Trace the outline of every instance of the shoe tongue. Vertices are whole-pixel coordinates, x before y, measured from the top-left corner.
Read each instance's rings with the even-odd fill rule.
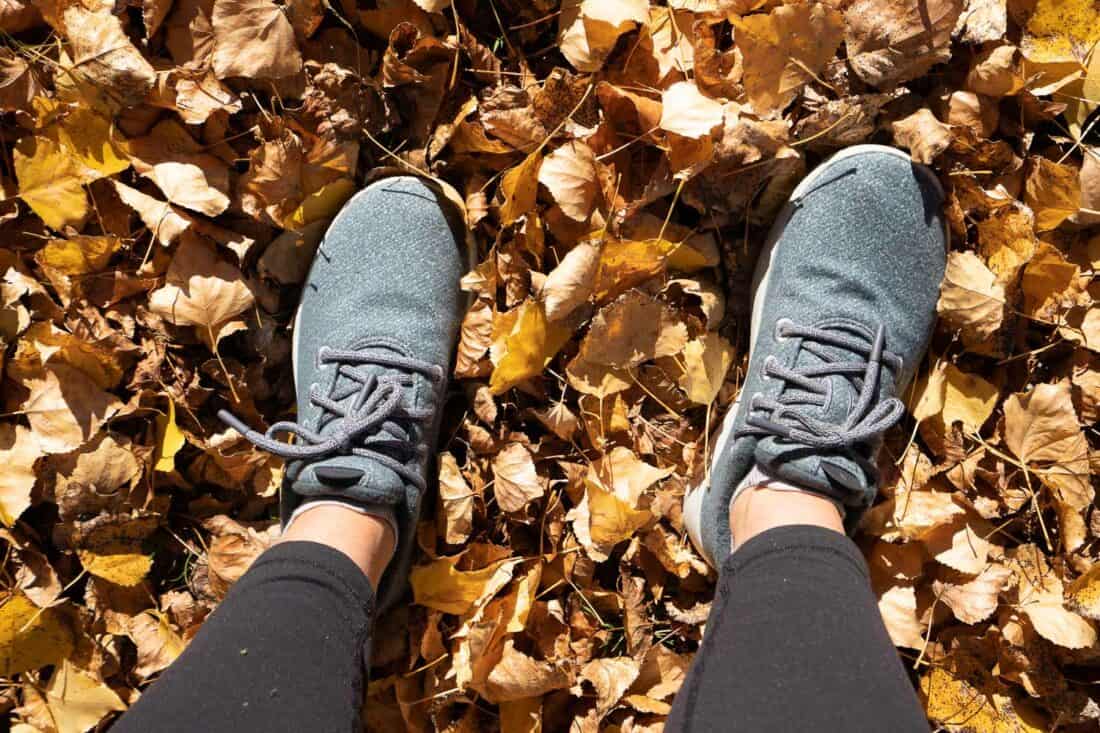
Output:
[[[840,501],[847,506],[862,507],[868,505],[877,491],[877,478],[868,475],[858,463],[844,455],[836,453],[826,453],[768,435],[757,443],[754,456],[757,465],[767,474],[779,480],[823,493]]]

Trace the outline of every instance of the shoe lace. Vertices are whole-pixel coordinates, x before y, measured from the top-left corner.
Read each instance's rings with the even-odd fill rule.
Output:
[[[387,467],[418,488],[425,489],[426,482],[421,473],[406,464],[426,449],[412,440],[413,425],[429,420],[435,412],[430,406],[417,408],[405,404],[404,395],[414,384],[415,374],[429,378],[434,388],[428,402],[433,401],[445,375],[440,367],[403,354],[377,350],[363,350],[379,344],[370,343],[357,350],[320,349],[318,359],[321,364],[336,364],[337,368],[326,394],[322,393],[317,385],[310,386],[309,403],[322,409],[315,431],[297,421],[281,421],[273,424],[263,433],[253,430],[227,410],[219,410],[218,417],[256,446],[286,460],[318,460],[337,455],[354,455],[369,458]],[[383,373],[361,371],[359,367],[366,365],[382,367],[391,371]],[[295,437],[294,443],[286,443],[277,438],[284,433]]]
[[[802,326],[783,320],[778,327],[779,337],[802,338],[800,346],[818,358],[820,363],[791,368],[782,365],[770,355],[763,364],[764,376],[778,379],[798,389],[783,390],[776,399],[758,393],[753,395],[746,424],[738,433],[778,437],[824,451],[850,449],[867,444],[901,419],[905,409],[903,404],[896,396],[877,401],[883,365],[897,374],[902,368],[902,358],[884,349],[885,328],[881,325],[874,329],[848,322],[814,327]],[[808,408],[825,406],[829,392],[828,377],[841,376],[854,386],[857,397],[844,421],[836,423],[816,417]],[[857,356],[853,361],[843,360],[836,355],[836,348]]]

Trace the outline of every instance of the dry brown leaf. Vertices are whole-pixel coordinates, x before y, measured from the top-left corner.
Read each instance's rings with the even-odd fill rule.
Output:
[[[953,135],[950,126],[941,123],[929,109],[923,108],[906,117],[892,123],[894,138],[897,144],[910,150],[913,160],[925,164],[929,164],[950,146]]]
[[[548,321],[542,304],[532,300],[528,300],[512,312],[511,322],[498,319],[502,327],[498,334],[497,323],[493,324],[493,342],[501,344],[498,354],[494,356],[495,366],[490,381],[490,388],[493,394],[499,394],[541,373],[571,334],[568,329]]]
[[[914,587],[897,585],[890,588],[879,597],[878,606],[887,630],[893,643],[897,646],[919,649],[925,646],[924,635],[927,627],[921,623],[917,615],[917,602]]]
[[[519,559],[504,559],[474,571],[462,571],[454,569],[458,558],[439,558],[428,565],[413,567],[410,576],[410,581],[417,604],[455,615],[461,615],[486,602],[510,580]]]
[[[690,82],[677,82],[662,93],[660,119],[658,125],[661,129],[686,138],[697,139],[709,135],[723,123],[724,108],[721,102],[701,94],[697,86]]]
[[[522,511],[530,502],[542,497],[546,490],[546,481],[537,475],[533,458],[527,447],[520,443],[511,443],[498,453],[492,464],[494,479],[494,495],[498,504],[504,512],[512,512]]]
[[[1000,593],[1008,587],[1014,578],[1011,571],[1000,565],[989,565],[974,578],[960,583],[951,583],[936,581],[934,588],[938,599],[950,608],[955,617],[964,623],[971,624],[981,623],[990,617],[998,607]]]
[[[593,243],[586,241],[580,243],[564,255],[561,261],[548,275],[541,290],[541,294],[547,319],[552,322],[562,321],[589,299],[595,284],[595,278],[600,259],[599,248]]]
[[[114,4],[108,0],[89,0],[85,2],[58,2],[59,27],[70,44],[72,64],[65,72],[72,79],[88,86],[96,93],[105,94],[118,109],[141,103],[156,83],[154,69],[133,44],[123,29],[119,18],[113,14]]]
[[[1046,722],[1027,707],[1000,692],[977,689],[961,677],[956,677],[945,667],[936,664],[920,679],[920,688],[925,701],[925,711],[929,718],[953,733],[1042,733],[1047,730]]]
[[[162,245],[167,246],[176,241],[183,232],[191,226],[191,221],[167,203],[158,200],[117,181],[112,181],[114,187],[122,201],[136,211],[144,224]]]
[[[505,641],[500,662],[492,669],[484,686],[484,697],[490,702],[495,703],[506,702],[541,696],[551,691],[569,687],[572,683],[572,678],[565,666],[536,660],[514,649],[514,640]]]
[[[579,71],[596,71],[601,68],[621,35],[646,22],[649,14],[648,0],[565,0],[559,19],[558,43],[562,54]]]
[[[1024,201],[1034,211],[1037,230],[1044,231],[1057,228],[1066,219],[1076,214],[1080,206],[1081,193],[1078,177],[1078,170],[1070,166],[1059,164],[1042,157],[1031,158],[1030,172],[1026,180]]]
[[[104,391],[92,380],[81,371],[64,364],[55,364],[44,368],[39,374],[25,382],[30,394],[21,408],[26,415],[41,450],[45,453],[64,453],[78,448],[93,436],[104,422],[117,412],[121,404],[114,395]]]
[[[14,593],[0,607],[0,675],[9,678],[15,674],[62,661],[71,653],[74,645],[74,634],[62,612],[53,608],[41,609],[21,593]]]
[[[1062,502],[1079,510],[1091,504],[1094,496],[1089,477],[1088,444],[1078,422],[1072,403],[1069,380],[1064,380],[1056,384],[1038,384],[1027,394],[1012,394],[1005,401],[1005,444],[1025,464],[1052,464],[1045,468],[1035,468],[1044,483],[1049,484]]]
[[[80,733],[96,726],[103,717],[113,712],[125,710],[126,706],[117,693],[101,680],[81,670],[69,659],[56,668],[45,690],[45,698],[52,721],[59,733]]]
[[[799,2],[779,6],[767,14],[757,14],[730,18],[735,30],[735,40],[744,57],[743,79],[747,95],[756,113],[763,115],[781,111],[791,103],[805,84],[818,78],[826,63],[831,60],[844,35],[844,20],[840,12],[823,3]]]
[[[243,77],[254,79],[278,79],[295,75],[302,70],[302,59],[295,39],[293,27],[280,6],[269,0],[215,0],[211,19],[214,46],[212,60],[214,70],[218,78]]]
[[[225,210],[229,203],[229,169],[222,160],[203,151],[203,146],[199,145],[181,125],[171,121],[165,121],[156,125],[147,136],[130,140],[129,147],[132,161],[136,171],[156,184],[170,202],[209,216],[215,216]]]
[[[947,60],[950,55],[950,36],[964,5],[963,0],[934,0],[927,2],[912,0],[892,0],[888,3],[877,0],[857,0],[845,10],[846,31],[845,36],[849,62],[856,74],[871,86],[885,88],[919,77],[936,64]]]
[[[5,468],[0,474],[0,521],[6,526],[11,527],[19,517],[31,504],[31,493],[36,481],[35,463],[42,454],[35,433],[19,425],[0,423],[0,464]]]
[[[543,158],[537,174],[537,181],[546,187],[554,201],[558,204],[565,215],[576,221],[587,221],[595,206],[599,187],[596,157],[590,147],[580,141],[572,141],[554,150]]]
[[[453,455],[448,452],[440,453],[438,461],[438,478],[440,499],[443,506],[444,532],[444,541],[450,544],[459,544],[469,539],[473,526],[473,510],[475,493],[463,476]]]
[[[252,306],[254,301],[252,293],[235,266],[219,258],[213,245],[200,237],[186,234],[169,267],[166,284],[150,295],[150,309],[175,325],[194,326],[199,337],[214,351],[223,336],[237,328],[237,323],[232,320]]]
[[[1065,590],[1066,606],[1072,611],[1095,621],[1100,621],[1100,564],[1095,564],[1090,569],[1067,586]]]
[[[617,706],[626,691],[637,680],[640,670],[638,662],[628,657],[594,659],[586,664],[580,671],[580,678],[591,683],[597,692],[596,708],[597,717],[601,719]]]
[[[985,347],[1000,328],[1004,317],[1005,297],[1004,288],[997,282],[993,274],[973,252],[949,252],[937,312],[946,324],[961,331],[965,343],[971,346]]]

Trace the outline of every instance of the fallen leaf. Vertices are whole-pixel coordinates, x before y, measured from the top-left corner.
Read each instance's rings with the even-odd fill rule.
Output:
[[[1042,464],[1047,467],[1035,469],[1043,482],[1051,486],[1062,502],[1080,510],[1092,503],[1094,495],[1089,478],[1089,463],[1087,442],[1077,420],[1071,397],[1069,380],[1064,380],[1056,384],[1038,384],[1028,393],[1010,395],[1004,402],[1005,425],[1005,445],[1025,464]]]
[[[1066,605],[1069,610],[1095,621],[1100,621],[1100,563],[1095,565],[1067,586],[1065,590]]]
[[[1035,157],[1030,160],[1030,171],[1026,180],[1024,201],[1035,212],[1036,228],[1040,231],[1055,229],[1065,220],[1078,212],[1081,194],[1077,169],[1066,165],[1062,165],[1041,157]]]
[[[493,461],[494,493],[497,503],[503,511],[510,512],[522,511],[530,502],[542,497],[546,490],[546,482],[537,475],[530,451],[522,443],[511,443],[497,454]]]
[[[1005,295],[1003,286],[996,282],[996,278],[973,252],[951,252],[948,256],[946,268],[937,309],[940,316],[949,327],[959,329],[966,343],[977,346],[986,345],[1000,328],[1004,317]]]
[[[878,598],[878,606],[884,623],[894,645],[914,649],[921,649],[925,646],[924,635],[926,629],[917,616],[916,594],[912,587],[899,585],[890,588]]]
[[[156,462],[154,466],[154,471],[171,473],[175,467],[175,456],[186,443],[186,438],[176,422],[174,401],[169,397],[167,414],[158,415],[156,419],[157,431],[158,436]]]
[[[589,299],[595,284],[595,278],[600,259],[599,247],[588,241],[583,241],[567,252],[560,262],[548,275],[540,293],[543,301],[547,319],[552,322],[562,321]]]
[[[69,44],[72,61],[71,67],[64,70],[65,74],[78,82],[86,84],[98,93],[105,95],[116,109],[139,104],[151,90],[155,82],[155,73],[151,65],[129,39],[118,17],[113,14],[114,4],[105,0],[90,0],[86,3],[74,2],[60,4],[59,27]]]
[[[213,31],[213,68],[218,78],[243,77],[254,79],[279,79],[297,74],[302,70],[302,59],[295,39],[293,27],[280,6],[269,0],[215,0],[211,20]]]
[[[1013,576],[1011,571],[999,565],[989,565],[974,578],[961,583],[947,583],[938,581],[933,585],[938,599],[950,608],[955,617],[964,623],[977,624],[986,620],[995,612],[999,604],[1000,593],[1008,587]]]
[[[187,233],[172,260],[165,285],[150,295],[150,309],[175,325],[196,327],[198,336],[213,350],[232,325],[233,319],[252,306],[254,301],[252,293],[238,269],[218,256],[213,245],[204,239]]]
[[[840,12],[825,4],[802,2],[782,5],[765,14],[761,13],[731,18],[736,41],[744,56],[744,83],[747,95],[755,112],[762,115],[781,111],[791,103],[806,83],[816,80],[827,62],[831,60],[844,35],[844,19]]]
[[[701,94],[696,85],[690,82],[677,82],[662,93],[660,119],[658,124],[661,129],[688,138],[697,139],[710,134],[723,123],[724,108],[721,102]]]
[[[555,202],[559,205],[566,216],[577,221],[586,221],[592,213],[599,190],[596,158],[592,150],[586,144],[576,141],[572,141],[559,147],[544,157],[541,164],[538,168],[537,181],[547,188]]]
[[[222,160],[208,153],[177,122],[163,121],[154,127],[149,135],[131,140],[129,145],[132,161],[136,171],[156,184],[170,202],[209,216],[215,216],[225,210],[229,203],[229,169]],[[234,0],[219,0],[220,4]]]
[[[949,147],[953,137],[950,126],[941,123],[929,109],[923,108],[906,117],[892,123],[894,139],[900,146],[908,148],[914,161],[925,164],[931,164],[935,158]]]
[[[41,609],[20,593],[14,593],[0,607],[0,675],[9,678],[16,674],[60,662],[68,657],[74,646],[74,634],[61,611],[53,608]]]
[[[565,0],[559,19],[558,45],[562,54],[578,71],[591,72],[601,68],[621,35],[646,22],[648,18],[649,5],[647,0]]]
[[[536,150],[516,166],[505,173],[501,180],[500,188],[503,199],[500,209],[501,223],[506,226],[533,209],[537,194],[540,168],[543,161],[543,157],[540,150]]]
[[[600,549],[610,549],[620,542],[630,537],[640,528],[650,521],[652,517],[649,511],[636,509],[621,499],[614,493],[607,491],[590,481],[586,481],[586,495],[588,504],[590,536],[593,544]]]
[[[490,379],[490,389],[495,396],[541,373],[570,335],[570,331],[548,321],[542,305],[534,300],[527,300],[520,307],[511,328],[498,339],[494,331],[494,341],[502,341],[503,347]]]
[[[126,705],[114,690],[103,682],[82,671],[71,660],[65,660],[54,672],[45,690],[45,697],[50,716],[58,733],[82,733],[96,726],[101,719],[113,712],[126,710]]]
[[[925,711],[929,718],[953,733],[1041,733],[1048,729],[1045,721],[1027,708],[1002,693],[994,691],[988,692],[976,688],[963,679],[955,676],[943,666],[933,666],[920,680],[920,689],[925,701]]]
[[[632,685],[639,675],[640,667],[637,661],[628,657],[593,659],[580,670],[580,678],[586,680],[592,684],[597,693],[596,708],[597,717],[601,719],[617,706],[628,688]]]
[[[474,492],[462,474],[453,455],[447,451],[439,455],[438,479],[440,499],[443,506],[444,528],[444,541],[450,544],[458,544],[467,540],[470,536],[473,526]]]
[[[38,136],[28,136],[20,140],[13,154],[14,167],[19,183],[19,195],[47,226],[57,230],[70,226],[79,229],[89,214],[88,200],[81,184],[83,180],[75,159],[56,143],[46,138]]]
[[[680,385],[689,399],[698,404],[709,405],[716,399],[735,356],[735,349],[725,338],[714,332],[708,332],[703,336],[688,342],[682,352],[684,371],[679,381]]]
[[[845,9],[845,38],[849,63],[857,75],[873,87],[888,88],[921,76],[936,64],[947,60],[950,56],[950,36],[964,5],[963,0],[932,0],[926,3],[915,0],[894,0],[888,3],[877,0],[857,0]]]
[[[9,527],[13,526],[19,517],[31,504],[31,493],[36,481],[35,464],[38,458],[42,456],[35,433],[21,426],[8,423],[0,423],[0,464],[5,468],[0,474],[0,522]]]
[[[105,391],[81,371],[64,364],[54,364],[44,368],[37,376],[25,381],[30,393],[21,409],[25,413],[41,449],[44,453],[64,453],[79,447],[93,436],[104,422],[117,412],[121,405],[115,396]]]
[[[127,634],[137,648],[138,661],[133,671],[144,679],[167,668],[183,651],[185,644],[177,632],[172,628],[166,615],[156,610],[149,610],[135,616],[129,621]]]
[[[508,583],[518,562],[518,558],[501,560],[479,570],[471,571],[462,571],[455,569],[456,558],[441,558],[428,564],[414,567],[409,575],[416,604],[455,615],[462,615],[485,602]]]

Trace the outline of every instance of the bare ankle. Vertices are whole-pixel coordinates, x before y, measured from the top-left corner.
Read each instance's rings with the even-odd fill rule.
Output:
[[[396,538],[391,524],[383,518],[359,512],[352,508],[333,504],[323,504],[298,513],[284,534],[281,541],[311,541],[326,545],[341,552],[351,559],[368,577],[372,584],[376,588],[395,550]]]
[[[815,525],[844,534],[843,518],[836,504],[830,500],[814,493],[786,488],[777,489],[759,486],[746,488],[739,492],[730,506],[731,550],[735,550],[756,535],[775,527],[787,525]]]

